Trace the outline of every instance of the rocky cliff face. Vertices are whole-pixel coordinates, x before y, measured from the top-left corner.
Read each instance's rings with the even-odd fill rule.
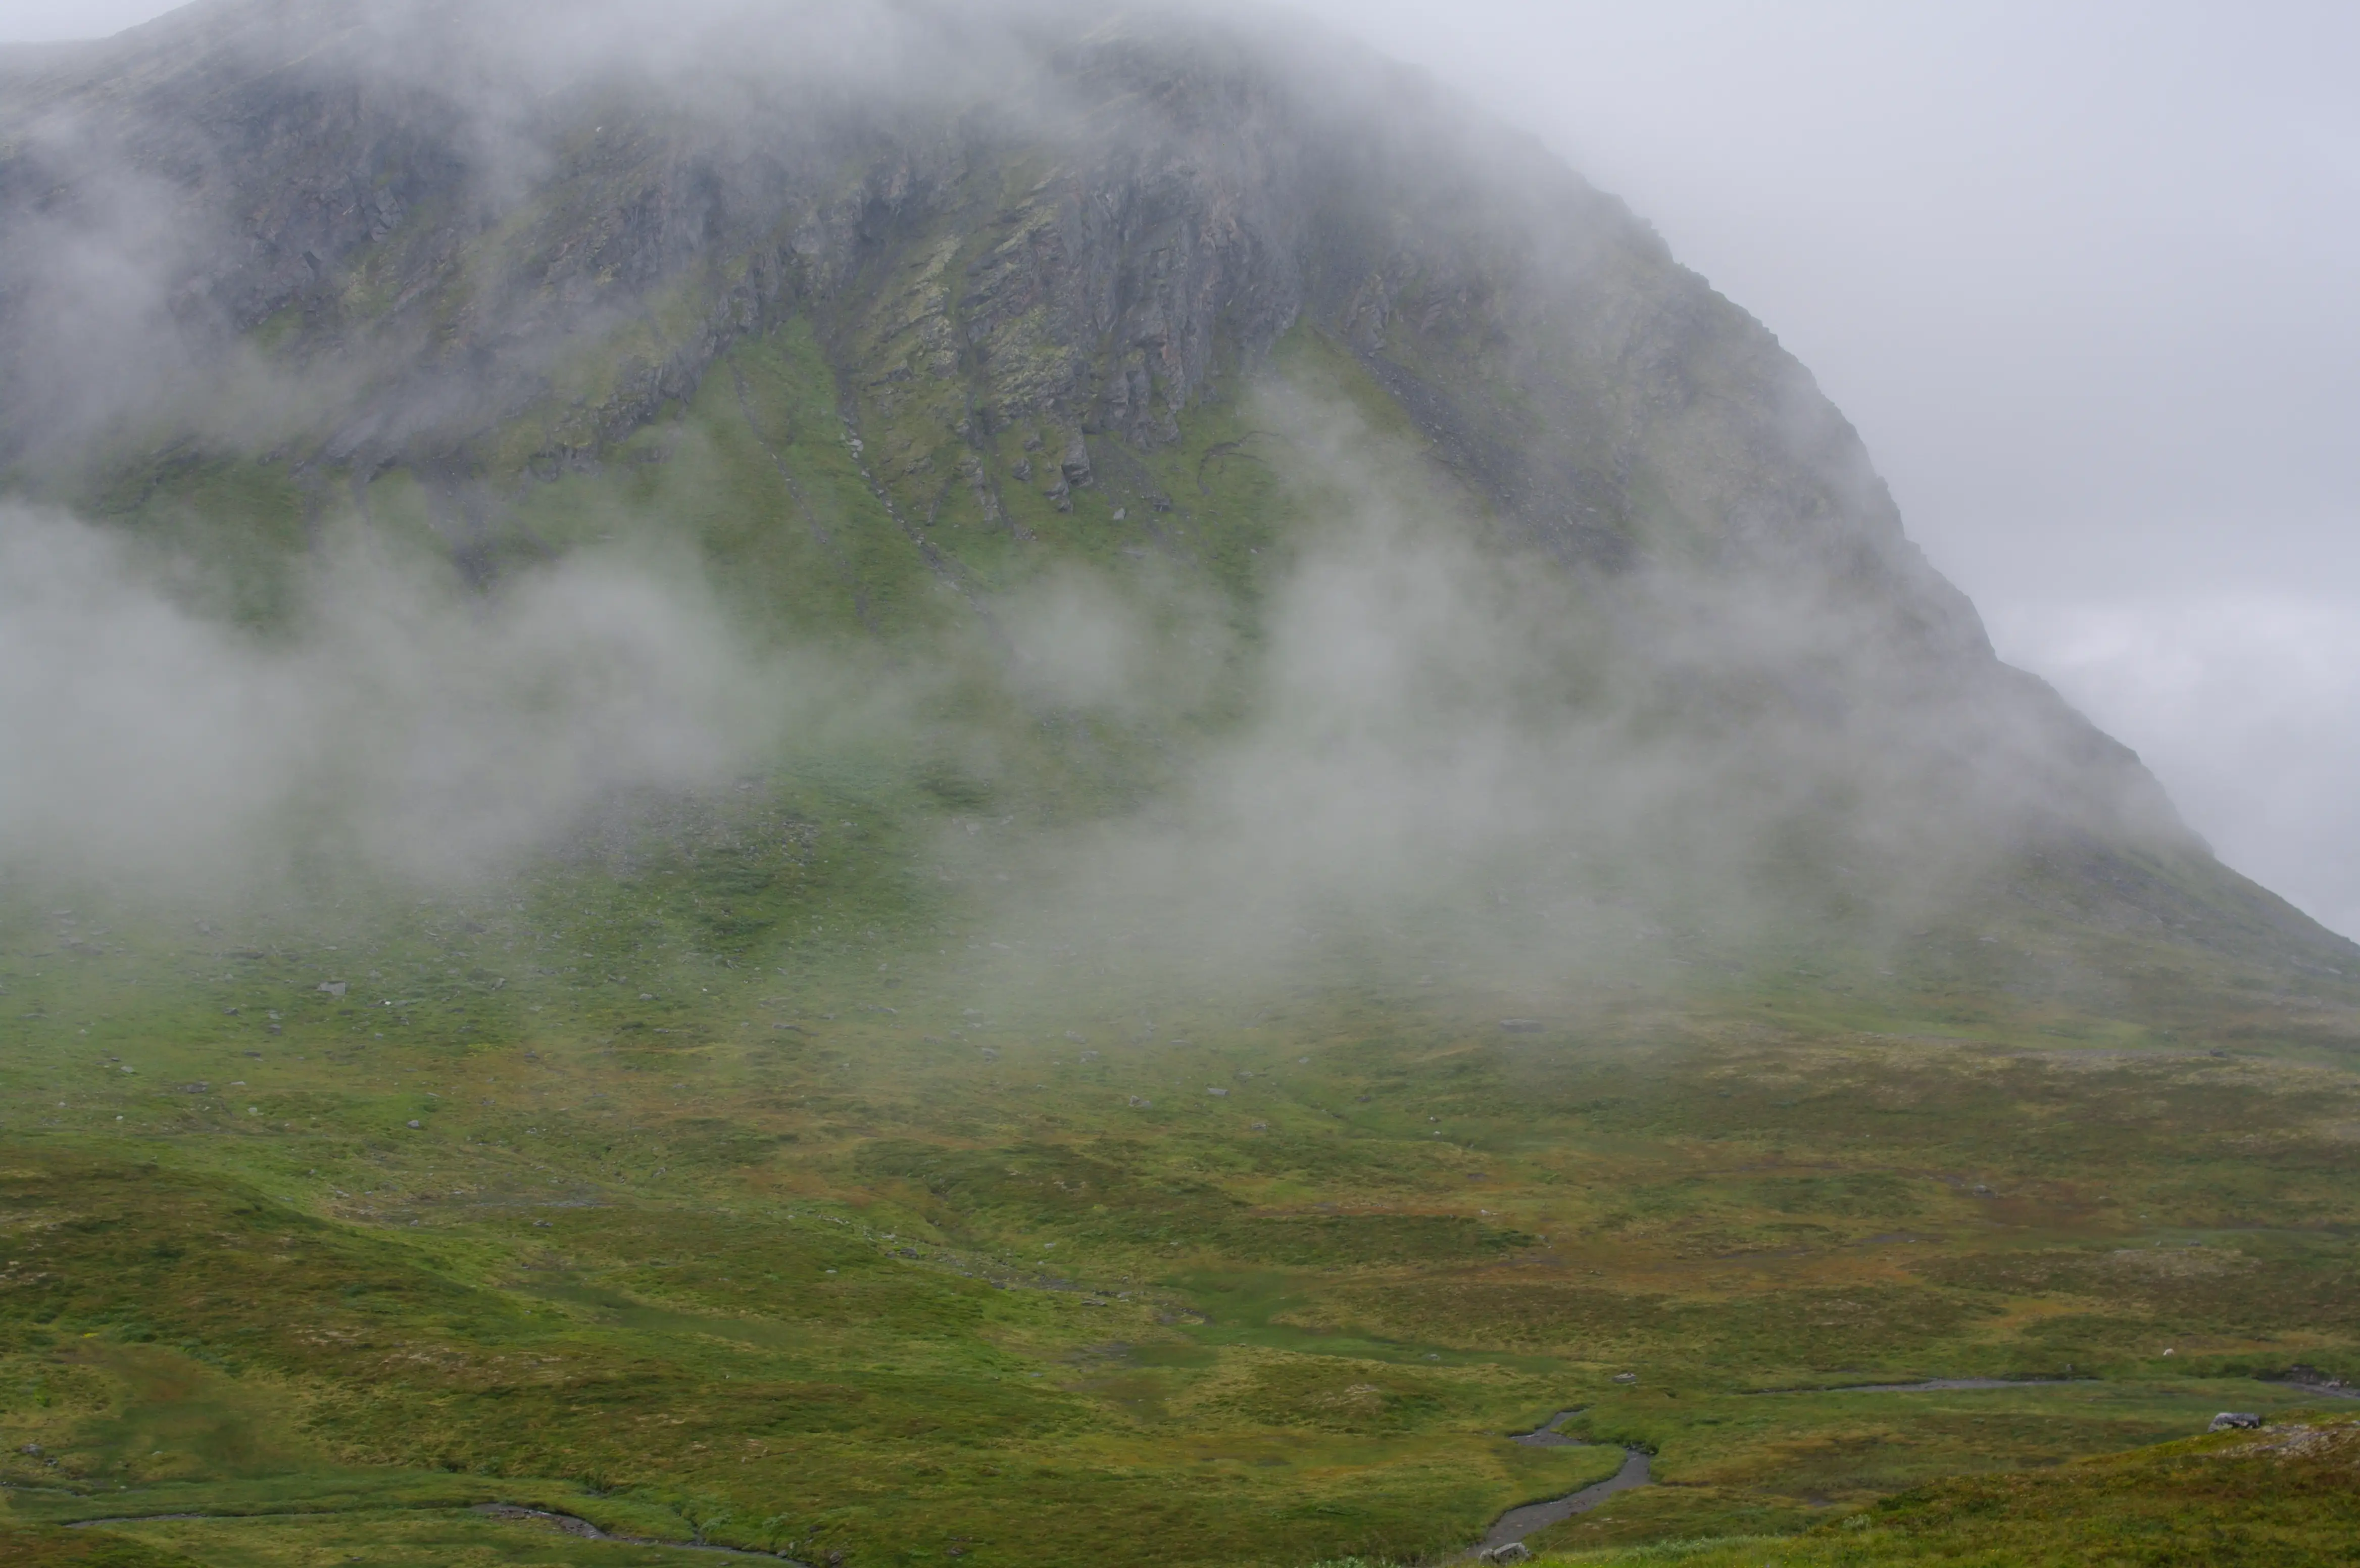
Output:
[[[864,529],[978,606],[1052,526],[1127,527],[1172,554],[1259,432],[1220,423],[1284,343],[1313,340],[1353,367],[1421,461],[1499,543],[1595,586],[1622,655],[1686,701],[1876,757],[1877,789],[1908,795],[1931,831],[1991,802],[2080,840],[2198,855],[2136,760],[1993,655],[1971,605],[1923,563],[1852,429],[1767,331],[1682,268],[1622,205],[1404,70],[1284,27],[916,7],[822,31],[804,12],[715,13],[690,46],[643,50],[608,13],[328,0],[235,0],[194,6],[105,45],[0,60],[0,460],[22,489],[151,515],[197,467],[257,463],[311,521],[404,473],[427,486],[449,546],[475,576],[498,569],[500,517],[530,511],[535,488],[667,456],[642,439],[735,377],[735,404],[769,454],[781,513],[799,509],[865,624],[895,591],[862,572]],[[808,335],[800,413],[759,419],[737,351],[785,332]],[[794,453],[823,407],[850,446],[860,494],[826,520]]]
[[[969,81],[929,82],[916,103],[804,102],[809,77],[784,68],[782,91],[722,71],[694,95],[608,60],[516,104],[500,60],[443,79],[432,64],[464,50],[406,7],[287,3],[194,7],[120,41],[20,72],[0,176],[6,226],[0,389],[16,461],[88,442],[105,418],[197,422],[171,373],[213,380],[225,345],[267,339],[276,369],[313,373],[280,434],[313,464],[467,464],[486,432],[559,399],[531,464],[582,463],[695,388],[723,346],[804,305],[833,323],[840,371],[887,411],[929,406],[952,441],[1035,421],[1069,485],[1088,475],[1087,441],[1173,444],[1179,416],[1302,321],[1346,344],[1490,504],[1568,560],[1615,570],[1653,551],[1703,549],[1761,570],[1800,553],[1881,582],[1921,634],[1968,655],[1982,643],[1971,609],[1918,564],[1852,433],[1765,331],[1670,261],[1649,230],[1535,149],[1479,127],[1410,73],[1367,59],[1314,60],[1317,40],[1130,23],[1073,36],[1040,17],[997,38],[1016,76],[983,96]],[[588,378],[566,360],[638,327]],[[93,278],[83,262],[103,254],[130,274]]]
[[[13,86],[0,197],[7,211],[8,422],[19,458],[62,381],[110,412],[153,389],[106,385],[113,364],[80,370],[57,329],[83,326],[93,304],[169,343],[140,345],[165,360],[257,331],[296,362],[366,362],[373,378],[342,397],[387,459],[445,455],[547,393],[563,345],[659,316],[660,341],[586,411],[591,442],[612,442],[698,380],[721,345],[804,301],[886,339],[874,378],[956,384],[983,427],[1045,418],[1071,436],[1171,443],[1180,413],[1306,317],[1354,348],[1502,510],[1577,555],[1612,565],[1640,543],[1647,487],[1664,489],[1678,526],[1740,542],[1808,532],[1894,541],[1899,530],[1849,431],[1764,333],[1677,267],[1622,208],[1511,137],[1477,131],[1412,74],[1370,60],[1313,60],[1318,41],[1277,33],[1244,38],[1170,24],[1105,25],[1076,38],[1048,16],[1001,29],[1013,82],[930,81],[898,103],[803,101],[809,76],[783,67],[779,85],[721,71],[684,98],[676,79],[598,61],[543,90],[503,78],[500,51],[455,21],[445,38],[424,9],[344,3],[198,5],[110,45],[20,64]],[[1743,465],[1646,449],[1704,421]],[[124,258],[136,277],[76,278],[78,258]],[[342,461],[369,444],[348,429],[322,450]],[[126,281],[138,290],[94,302],[91,290]],[[451,55],[491,56],[444,78]]]

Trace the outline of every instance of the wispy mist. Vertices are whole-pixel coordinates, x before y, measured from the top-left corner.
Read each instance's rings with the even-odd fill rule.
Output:
[[[1995,628],[2004,649],[2034,667],[2050,670],[2069,696],[2131,742],[2171,784],[2191,820],[2205,828],[2221,855],[2341,932],[2360,927],[2360,609],[2342,594],[2244,591],[2202,595],[2180,592],[2061,603],[2037,600],[2014,606]]]
[[[328,551],[294,630],[263,639],[188,609],[116,538],[58,514],[0,510],[0,864],[59,873],[108,873],[166,895],[280,894],[302,862],[387,872],[433,884],[509,868],[616,790],[708,788],[778,746],[803,685],[791,666],[758,657],[733,632],[694,572],[591,552],[521,577],[480,598],[354,539]]]
[[[2092,730],[2037,681],[1996,665],[1957,667],[1899,656],[1877,609],[1819,584],[1670,568],[1609,579],[1566,572],[1540,554],[1502,547],[1447,474],[1372,433],[1352,411],[1273,386],[1258,397],[1252,417],[1283,448],[1309,522],[1269,596],[1239,722],[1216,736],[1147,807],[1066,830],[978,863],[1025,868],[1000,911],[1054,948],[1228,986],[1278,981],[1333,961],[1448,966],[1553,995],[1569,985],[1658,981],[1694,954],[1841,942],[1874,951],[1923,923],[1943,920],[2025,847],[2130,830],[2159,847],[2188,842],[2169,805],[2129,753]],[[1159,635],[1135,621],[1043,618],[1029,631],[1112,683]]]

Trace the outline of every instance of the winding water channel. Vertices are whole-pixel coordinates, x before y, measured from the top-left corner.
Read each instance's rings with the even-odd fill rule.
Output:
[[[1526,1537],[1598,1505],[1618,1493],[1651,1484],[1650,1457],[1644,1451],[1626,1448],[1624,1464],[1615,1475],[1561,1497],[1527,1504],[1508,1510],[1494,1522],[1475,1552],[1486,1555],[1506,1546],[1521,1544]],[[1511,1441],[1526,1447],[1579,1447],[1588,1445],[1561,1432],[1562,1424],[1581,1413],[1582,1407],[1559,1411],[1535,1430],[1512,1436]]]
[[[1615,1494],[1651,1484],[1650,1456],[1642,1450],[1629,1449],[1622,1468],[1612,1476],[1559,1498],[1524,1505],[1504,1513],[1485,1536],[1480,1550],[1487,1552],[1522,1542],[1527,1536],[1599,1505]]]
[[[1491,1553],[1600,1505],[1616,1494],[1653,1484],[1649,1453],[1632,1447],[1615,1475],[1560,1497],[1526,1504],[1509,1509],[1493,1522],[1479,1545],[1461,1554],[1461,1560]],[[471,1511],[489,1518],[551,1526],[585,1539],[789,1563],[790,1568],[807,1568],[796,1560],[756,1550],[608,1534],[576,1516],[503,1503],[476,1504]],[[1928,1379],[1920,1382],[1759,1391],[1765,1394],[1903,1393],[2008,1389],[2099,1381],[2092,1378],[2008,1379],[1965,1377]],[[220,1519],[318,1518],[332,1515],[300,1511],[286,1514],[238,1515],[169,1513],[69,1521],[71,1528]],[[1585,1408],[1560,1410],[1537,1428],[1509,1437],[1519,1445],[1544,1448],[1590,1446],[1580,1440],[1565,1435],[1560,1428]],[[2360,1398],[2360,1390],[2322,1376],[2301,1382],[2306,1390],[2332,1398]]]

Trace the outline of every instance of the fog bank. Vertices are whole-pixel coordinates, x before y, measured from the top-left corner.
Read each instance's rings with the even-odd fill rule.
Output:
[[[264,639],[189,609],[121,540],[61,515],[8,507],[0,525],[0,867],[134,878],[161,894],[213,892],[234,899],[280,887],[307,856],[442,883],[506,869],[518,855],[545,847],[587,807],[617,790],[708,788],[781,742],[800,677],[738,640],[693,569],[587,552],[521,577],[481,600],[352,536],[331,547],[291,632]]]

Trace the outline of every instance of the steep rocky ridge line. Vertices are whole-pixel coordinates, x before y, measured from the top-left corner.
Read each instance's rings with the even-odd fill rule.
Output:
[[[1078,436],[1172,441],[1175,416],[1308,313],[1356,351],[1500,509],[1574,558],[1616,566],[1664,528],[1696,531],[1725,548],[1818,539],[1926,603],[1917,617],[1961,649],[1980,643],[1970,609],[1916,564],[1852,433],[1767,335],[1679,268],[1622,208],[1513,137],[1464,131],[1464,112],[1404,71],[1348,60],[1339,87],[1228,39],[1156,25],[1112,26],[1040,58],[1033,102],[895,119],[757,104],[751,123],[684,111],[654,83],[583,86],[519,111],[535,179],[523,186],[465,96],[372,64],[371,6],[275,5],[262,27],[252,6],[201,7],[140,53],[128,39],[97,65],[48,73],[11,114],[0,203],[23,218],[8,255],[11,405],[25,415],[62,370],[37,340],[47,241],[97,239],[170,206],[154,286],[176,325],[270,332],[299,364],[367,367],[337,428],[306,441],[314,462],[430,461],[552,393],[566,402],[528,460],[579,463],[694,388],[720,349],[777,311],[812,301],[871,340],[863,391],[886,407],[934,399],[949,436],[1044,419],[1061,453]],[[566,356],[586,338],[607,363],[582,388]],[[1774,463],[1700,464],[1699,437]],[[929,255],[905,285],[903,247],[923,234]],[[645,342],[607,342],[628,323]]]

